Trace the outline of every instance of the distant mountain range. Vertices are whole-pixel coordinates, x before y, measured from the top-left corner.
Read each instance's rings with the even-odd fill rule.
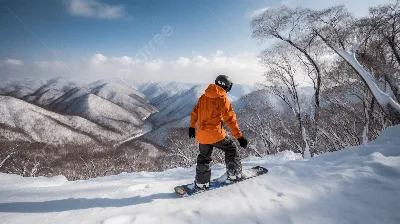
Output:
[[[61,173],[71,179],[79,179],[131,171],[154,171],[172,168],[180,159],[176,154],[176,147],[197,153],[197,143],[187,137],[187,128],[189,124],[191,111],[208,86],[204,84],[190,84],[175,82],[132,83],[119,80],[101,80],[94,82],[63,78],[57,78],[48,80],[27,78],[28,79],[0,79],[0,158],[6,158],[11,152],[13,156],[6,166],[0,167],[0,172],[21,173],[20,170],[33,169],[39,161],[42,168],[40,175],[53,176]],[[282,116],[292,116],[290,109],[276,96],[265,90],[259,90],[247,85],[234,84],[232,91],[227,94],[238,116],[239,125],[254,146],[258,140],[257,136],[260,119],[273,119],[270,113],[278,113]],[[305,88],[300,91],[303,108],[309,107],[312,96],[312,89]],[[305,112],[313,111],[307,108]]]
[[[161,136],[160,131],[164,132],[172,127],[183,127],[188,125],[188,117],[197,100],[204,92],[208,85],[200,84],[188,84],[176,82],[160,82],[137,84],[128,84],[118,80],[101,80],[94,82],[67,78],[41,79],[27,78],[23,79],[6,79],[0,80],[1,114],[8,114],[0,119],[0,141],[21,141],[38,142],[55,145],[72,144],[84,144],[91,140],[99,144],[108,144],[117,145],[121,142],[135,139],[145,134],[144,139],[161,144],[163,140],[153,136]],[[251,92],[255,89],[248,85],[234,85],[233,91],[227,96],[234,101]]]

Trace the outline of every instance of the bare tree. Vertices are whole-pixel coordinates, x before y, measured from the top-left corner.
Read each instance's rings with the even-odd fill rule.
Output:
[[[170,149],[170,155],[168,156],[174,157],[174,161],[176,161],[176,166],[180,166],[187,167],[191,166],[196,163],[196,161],[198,153],[197,147],[196,147],[194,142],[190,141],[188,141],[188,138],[186,134],[186,129],[172,129],[169,133],[167,139],[168,148]]]
[[[383,5],[376,7],[370,8],[370,16],[357,20],[357,32],[361,34],[364,38],[360,45],[358,52],[359,59],[362,65],[368,69],[372,74],[379,78],[382,77],[389,86],[393,95],[396,97],[397,102],[400,102],[400,87],[395,83],[400,81],[400,55],[399,51],[400,37],[400,0],[397,0],[391,4]]]
[[[253,30],[253,36],[260,41],[264,41],[270,39],[279,39],[290,46],[301,54],[297,56],[300,58],[304,65],[308,67],[309,69],[308,75],[312,81],[314,89],[314,119],[312,135],[313,142],[317,144],[320,105],[320,95],[322,83],[322,70],[317,60],[318,53],[314,52],[322,49],[318,46],[316,33],[311,28],[308,22],[310,11],[311,10],[299,8],[292,9],[285,6],[282,6],[278,8],[271,8],[267,10],[259,16],[255,18],[251,21],[251,26]]]
[[[1,161],[0,164],[0,168],[4,165],[7,160],[14,154],[16,153],[12,150],[8,153],[7,154],[4,159],[0,160]]]
[[[381,5],[377,7],[372,7],[370,10],[371,19],[374,25],[374,30],[380,33],[382,37],[386,40],[390,47],[397,61],[397,65],[400,66],[400,46],[399,48],[400,42],[400,0],[394,0],[393,3],[385,5]]]
[[[265,76],[272,85],[267,87],[276,95],[289,107],[298,121],[299,129],[298,133],[302,140],[300,144],[302,155],[308,157],[310,148],[309,145],[310,140],[308,137],[304,123],[304,119],[302,115],[302,109],[299,94],[299,78],[302,74],[301,65],[296,61],[296,57],[291,57],[299,53],[281,45],[277,45],[276,47],[270,50],[265,50],[261,55],[262,63],[266,66],[267,70]]]
[[[379,88],[375,79],[359,62],[356,57],[357,50],[359,49],[360,45],[366,37],[364,36],[360,36],[359,33],[354,32],[356,24],[353,16],[348,12],[344,6],[337,6],[325,10],[313,12],[310,16],[311,20],[310,20],[313,25],[313,29],[320,39],[324,41],[331,49],[348,63],[361,78],[365,83],[382,109],[394,123],[400,123],[400,104],[397,102],[390,96]],[[346,50],[351,47],[350,51]]]
[[[272,108],[272,107],[267,99],[259,99],[256,95],[258,94],[254,94],[251,96],[244,95],[243,98],[245,101],[246,107],[238,109],[238,114],[240,114],[241,119],[239,121],[244,128],[249,130],[256,135],[256,139],[250,141],[255,145],[257,144],[257,139],[261,139],[263,146],[261,153],[266,154],[273,154],[279,152],[279,146],[274,139],[273,134],[271,127],[271,119],[267,119],[273,117],[273,113],[275,113]],[[267,112],[268,116],[264,116],[263,113],[266,113]],[[260,147],[255,147],[259,152]]]

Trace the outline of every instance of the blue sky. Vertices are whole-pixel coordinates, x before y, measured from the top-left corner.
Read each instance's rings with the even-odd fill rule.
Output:
[[[172,36],[151,55],[154,59],[159,57],[172,59],[184,55],[189,55],[193,52],[210,54],[222,48],[225,52],[234,54],[242,51],[246,48],[241,42],[249,46],[250,50],[254,50],[255,43],[251,38],[251,32],[249,26],[249,20],[246,16],[246,12],[250,12],[263,6],[264,1],[255,1],[249,4],[244,1],[187,0],[173,1],[174,0],[108,1],[110,7],[121,5],[124,9],[118,13],[121,17],[102,18],[94,16],[85,16],[81,14],[75,14],[68,10],[68,1],[41,0],[35,1],[19,0],[21,1],[6,1],[6,5],[22,20],[20,22],[5,6],[1,6],[1,24],[6,27],[0,31],[0,39],[2,43],[0,50],[1,56],[6,57],[12,56],[24,58],[47,59],[51,57],[41,42],[37,40],[21,22],[22,21],[50,48],[63,53],[62,57],[66,59],[88,57],[99,52],[109,55],[134,55],[158,33],[166,26],[171,26],[174,32]],[[232,34],[223,24],[224,22],[237,38],[232,38]]]
[[[225,72],[220,63],[240,67],[249,66],[249,73],[260,73],[249,78],[252,82],[261,77],[262,69],[254,64],[255,56],[262,49],[252,37],[249,23],[253,14],[258,10],[283,4],[290,6],[302,6],[314,8],[324,8],[331,5],[344,4],[357,15],[365,15],[369,6],[389,1],[355,0],[320,1],[302,0],[292,1],[270,0],[136,0],[125,1],[119,0],[112,1],[96,0],[5,0],[0,6],[0,60],[21,67],[26,66],[26,69],[0,67],[1,76],[24,76],[29,65],[36,65],[34,75],[46,74],[50,75],[69,73],[79,76],[84,72],[88,73],[89,69],[84,70],[81,64],[90,61],[97,65],[106,62],[120,63],[120,67],[109,65],[101,70],[109,72],[111,77],[128,71],[134,76],[146,72],[131,66],[138,58],[138,53],[143,52],[143,48],[147,48],[146,59],[150,63],[143,65],[154,73],[169,64],[168,77],[161,73],[154,77],[162,81],[177,79],[188,81],[191,74],[187,71],[175,71],[178,75],[173,76],[174,70],[170,62],[174,61],[180,65],[196,62],[198,69],[194,73],[202,77],[207,74],[205,79],[195,79],[195,81],[206,81],[210,73]],[[157,44],[154,40],[156,35],[162,41]],[[203,69],[202,65],[216,67]],[[168,35],[163,34],[163,30],[168,30]],[[103,78],[104,75],[90,78]]]

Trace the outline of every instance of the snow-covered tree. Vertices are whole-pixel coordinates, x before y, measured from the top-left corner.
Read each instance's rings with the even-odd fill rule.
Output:
[[[379,87],[375,78],[360,63],[357,58],[357,52],[361,44],[368,36],[355,32],[357,27],[356,20],[346,9],[344,6],[337,6],[324,10],[313,12],[310,16],[310,23],[312,23],[313,29],[320,39],[321,39],[338,55],[349,64],[365,83],[382,109],[388,116],[391,121],[395,123],[400,123],[400,104],[391,96]]]
[[[304,124],[304,120],[302,104],[299,94],[300,83],[304,80],[299,79],[306,75],[297,56],[299,56],[299,52],[295,51],[292,49],[282,45],[278,45],[273,48],[262,52],[261,56],[262,62],[266,69],[265,76],[267,80],[271,85],[267,87],[284,102],[291,110],[298,123],[298,134],[302,140],[300,144],[301,151],[306,158],[310,153],[310,141]]]
[[[253,30],[253,37],[262,42],[271,39],[277,39],[289,45],[296,51],[300,53],[298,56],[305,66],[307,66],[309,71],[307,74],[312,81],[312,85],[314,88],[314,100],[313,129],[311,133],[313,142],[317,145],[318,131],[318,127],[320,112],[320,95],[322,84],[322,78],[323,70],[318,62],[318,58],[322,49],[319,45],[316,35],[307,21],[311,10],[300,8],[290,8],[286,6],[282,6],[277,8],[269,8],[251,21],[251,26]]]

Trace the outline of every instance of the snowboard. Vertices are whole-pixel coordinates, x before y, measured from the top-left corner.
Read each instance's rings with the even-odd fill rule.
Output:
[[[203,192],[212,190],[226,186],[231,185],[238,182],[244,181],[244,180],[259,176],[267,173],[269,171],[265,168],[260,166],[256,166],[251,168],[243,170],[242,173],[242,178],[237,180],[228,180],[226,174],[218,178],[211,180],[209,189],[203,190],[197,190],[195,189],[195,185],[194,183],[178,186],[174,188],[175,192],[180,196],[185,197],[190,196],[201,193]]]

